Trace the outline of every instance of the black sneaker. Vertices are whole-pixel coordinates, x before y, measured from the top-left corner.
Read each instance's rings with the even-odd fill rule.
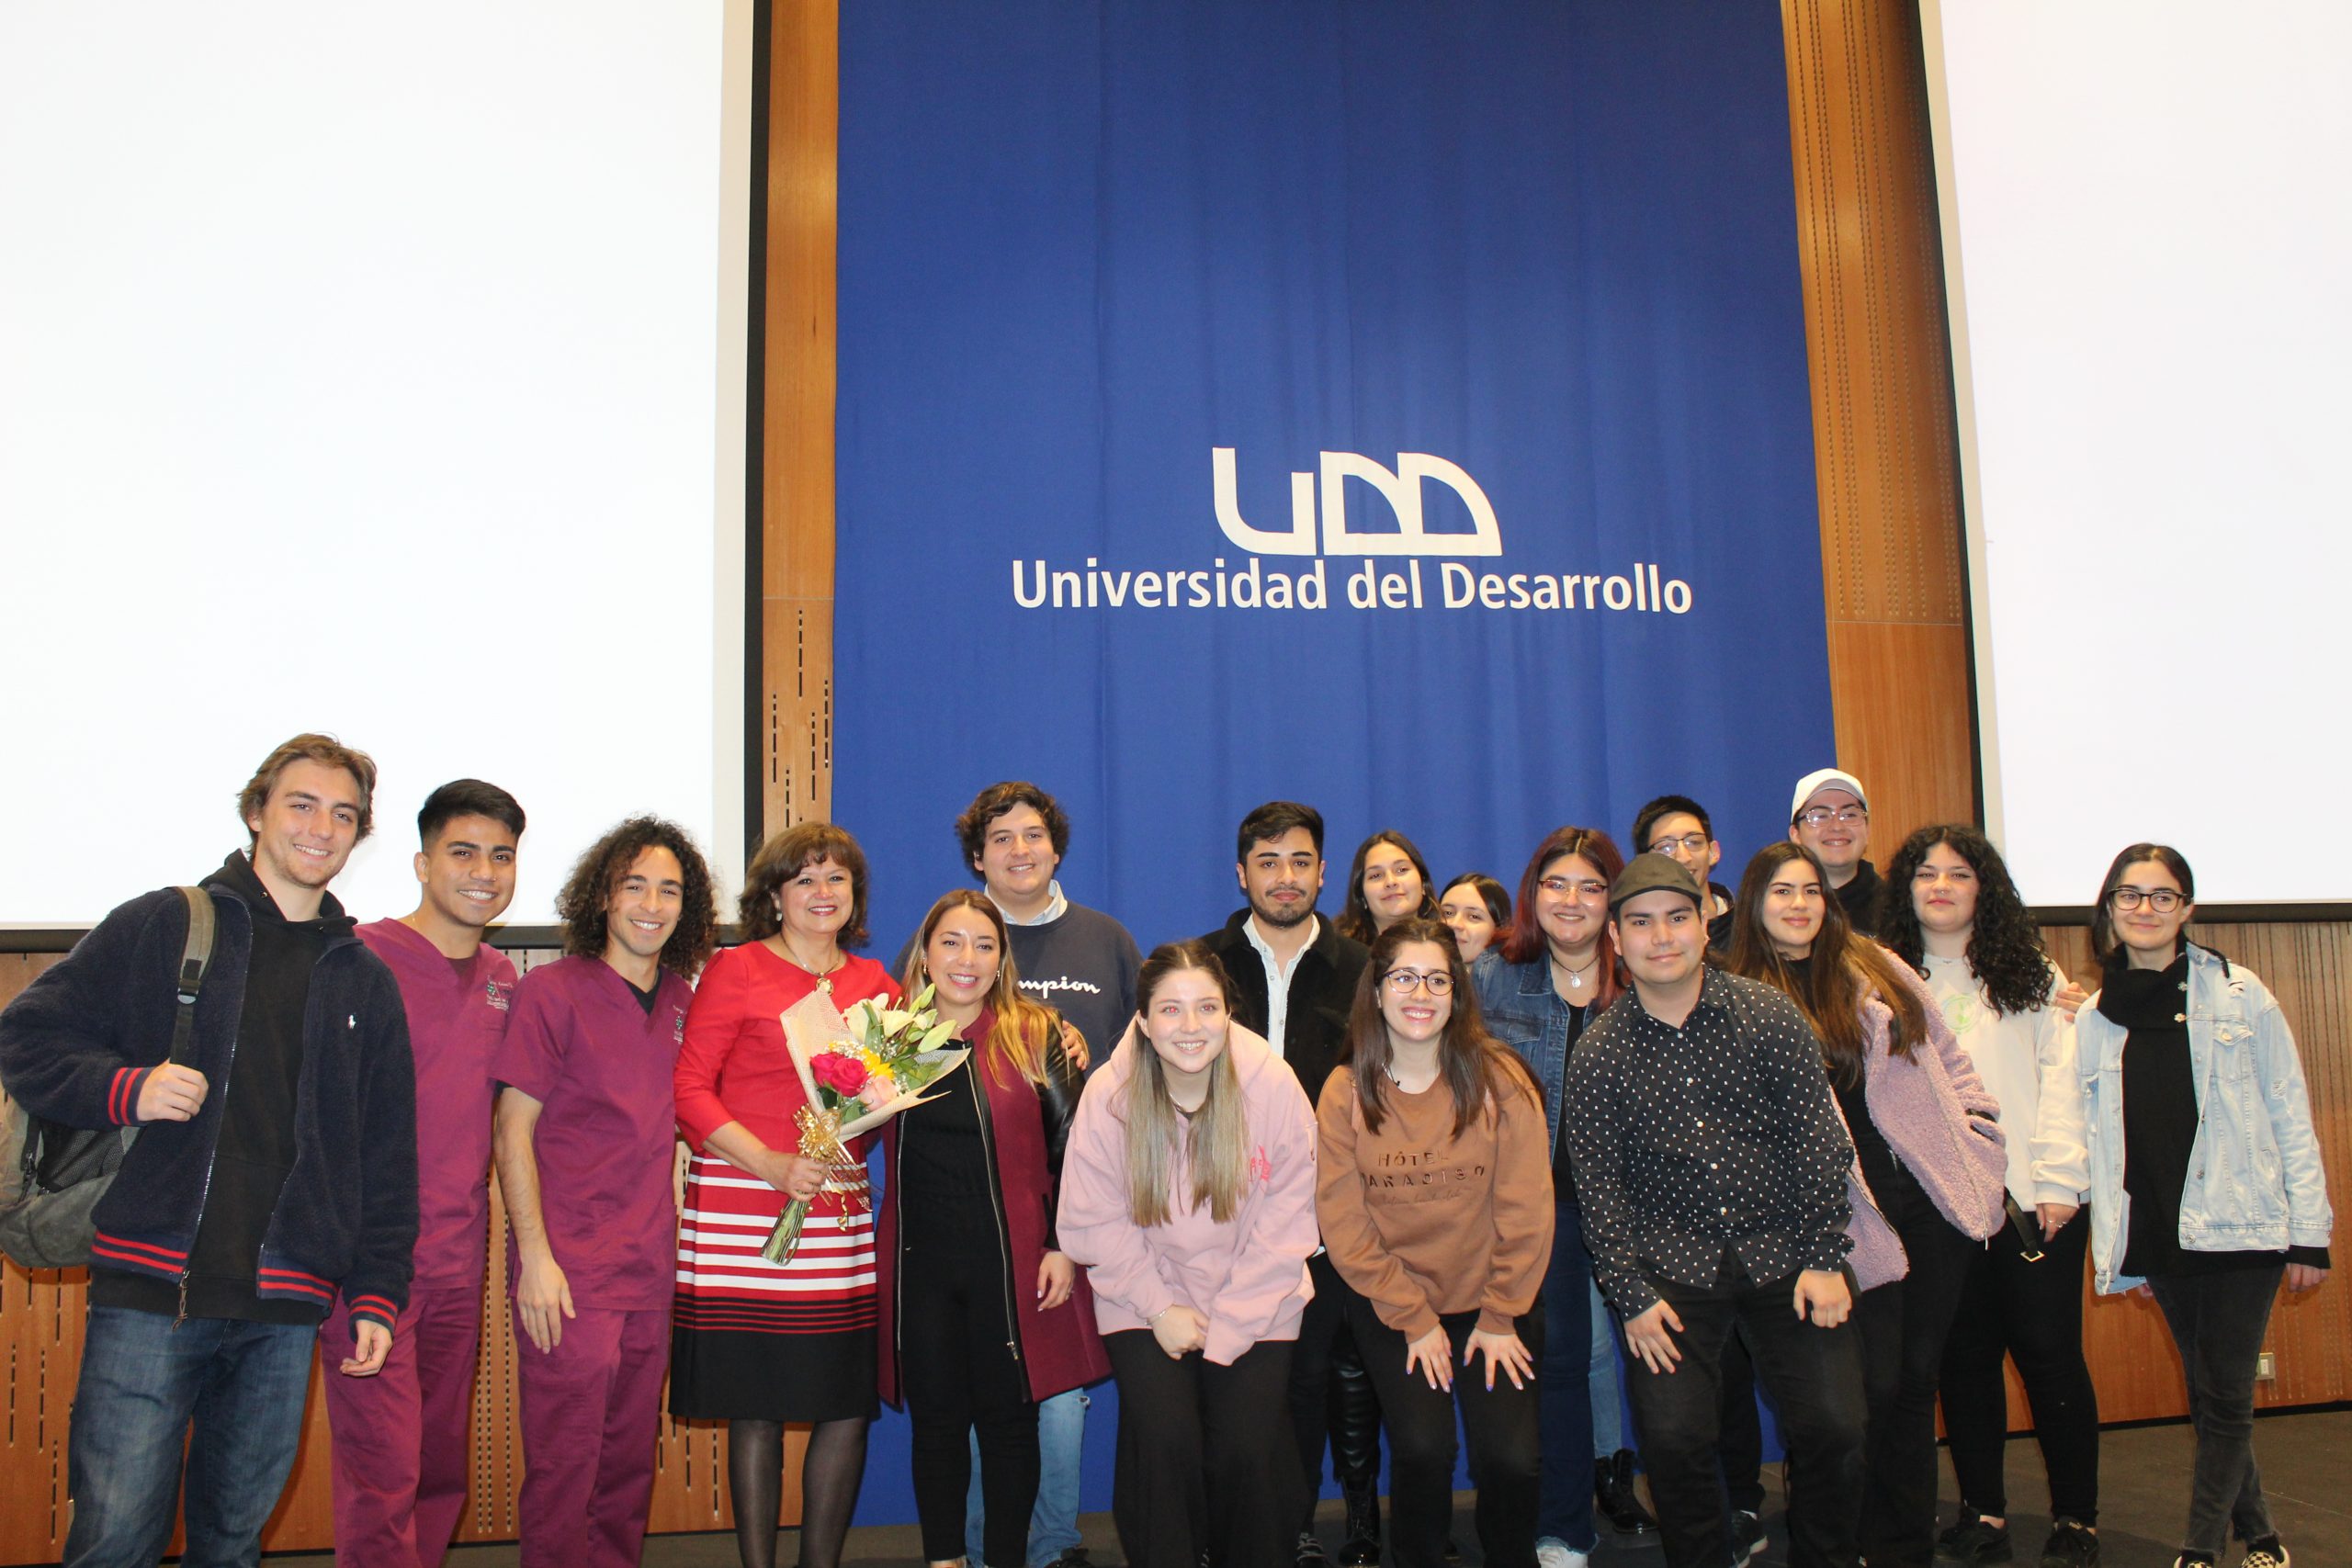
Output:
[[[2098,1538],[2093,1529],[2072,1518],[2062,1517],[2055,1520],[2041,1552],[2039,1568],[2095,1568],[2101,1559]]]
[[[1597,1509],[1611,1529],[1621,1535],[1645,1535],[1656,1532],[1657,1521],[1643,1505],[1635,1484],[1635,1455],[1632,1450],[1619,1450],[1611,1456],[1595,1461],[1595,1490]]]
[[[1744,1568],[1759,1558],[1769,1546],[1769,1537],[1758,1514],[1736,1509],[1732,1516],[1729,1534],[1733,1568]]]
[[[1993,1525],[1975,1514],[1963,1512],[1957,1523],[1939,1535],[1934,1554],[1939,1561],[1963,1563],[1995,1563],[2010,1562],[2013,1557],[2012,1540],[2006,1525]]]
[[[1297,1535],[1295,1555],[1295,1568],[1329,1568],[1329,1559],[1319,1539],[1312,1531],[1302,1531]]]

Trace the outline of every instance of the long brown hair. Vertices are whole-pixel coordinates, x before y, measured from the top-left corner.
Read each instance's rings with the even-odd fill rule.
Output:
[[[1522,874],[1511,919],[1497,942],[1507,963],[1522,964],[1549,956],[1548,942],[1535,916],[1534,897],[1545,868],[1563,856],[1575,855],[1593,866],[1602,882],[1613,886],[1624,868],[1624,857],[1609,834],[1598,829],[1565,826],[1555,829],[1540,843]],[[1595,1015],[1614,1002],[1624,987],[1611,921],[1604,915],[1597,948]]]
[[[1736,899],[1730,949],[1725,966],[1730,972],[1771,985],[1795,1002],[1822,1043],[1826,1063],[1850,1085],[1861,1074],[1864,1047],[1862,1006],[1873,993],[1894,1013],[1889,1045],[1893,1054],[1908,1059],[1928,1034],[1924,1001],[1893,954],[1854,931],[1819,860],[1810,849],[1785,840],[1760,850],[1746,867]],[[1781,867],[1800,860],[1810,869],[1822,886],[1823,920],[1804,977],[1782,957],[1761,922],[1766,893]]]
[[[990,899],[978,890],[957,888],[939,897],[926,916],[909,952],[900,983],[910,998],[932,981],[926,960],[928,942],[945,915],[956,908],[977,911],[988,920],[999,944],[1000,966],[984,1003],[992,1015],[991,1030],[984,1040],[976,1043],[992,1078],[1001,1082],[1000,1067],[1009,1064],[1019,1077],[1032,1084],[1045,1083],[1047,1054],[1054,1025],[1053,1014],[1019,992],[1017,972],[1001,913]]]
[[[1376,933],[1376,924],[1363,887],[1365,866],[1373,851],[1381,844],[1392,844],[1407,857],[1421,882],[1421,898],[1411,916],[1433,919],[1437,912],[1437,894],[1425,858],[1408,837],[1393,829],[1382,829],[1364,840],[1356,851],[1349,873],[1343,906],[1336,923],[1341,935],[1369,944]]]
[[[1229,1018],[1237,999],[1232,981],[1217,957],[1199,940],[1159,945],[1143,964],[1137,977],[1138,1016],[1125,1100],[1126,1166],[1132,1221],[1139,1226],[1159,1225],[1173,1216],[1170,1190],[1180,1148],[1190,1156],[1193,1208],[1207,1207],[1214,1221],[1226,1224],[1238,1209],[1248,1179],[1246,1112],[1238,1073],[1232,1066],[1230,1040],[1210,1068],[1207,1098],[1189,1120],[1178,1111],[1169,1092],[1164,1066],[1141,1023],[1159,986],[1175,974],[1189,970],[1205,975],[1218,987]]]
[[[1536,1085],[1521,1059],[1485,1031],[1477,1000],[1452,931],[1440,921],[1416,917],[1401,919],[1375,938],[1357,988],[1349,1024],[1347,1065],[1351,1067],[1363,1124],[1377,1133],[1386,1114],[1385,1085],[1394,1053],[1380,1002],[1381,987],[1401,948],[1410,942],[1430,942],[1443,951],[1452,980],[1452,1009],[1438,1043],[1440,1077],[1448,1086],[1454,1104],[1453,1137],[1460,1138],[1480,1109],[1491,1101],[1498,1106],[1510,1092],[1524,1091],[1541,1106]]]

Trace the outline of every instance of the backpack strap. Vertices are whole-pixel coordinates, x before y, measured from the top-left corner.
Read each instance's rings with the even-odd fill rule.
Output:
[[[188,919],[187,935],[176,979],[177,1004],[168,1061],[186,1066],[189,1056],[195,1008],[209,965],[214,942],[216,921],[214,906],[208,893],[200,887],[184,886],[175,888],[187,906]]]

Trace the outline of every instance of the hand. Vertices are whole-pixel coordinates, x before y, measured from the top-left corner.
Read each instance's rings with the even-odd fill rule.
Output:
[[[1430,1388],[1451,1392],[1452,1382],[1450,1341],[1442,1324],[1408,1344],[1406,1370],[1409,1377],[1418,1368]]]
[[[2327,1277],[2329,1269],[2318,1266],[2290,1262],[2285,1269],[2285,1285],[2290,1292],[2302,1292],[2316,1289]]]
[[[190,1067],[168,1062],[152,1071],[143,1081],[137,1100],[136,1113],[139,1122],[170,1121],[186,1122],[195,1115],[207,1097],[209,1087],[205,1075]]]
[[[2037,1208],[2041,1232],[2045,1241],[2052,1240],[2077,1212],[2079,1206],[2073,1203],[2045,1202],[2038,1203]]]
[[[2064,1018],[2072,1021],[2081,1006],[2088,999],[2089,993],[2077,984],[2070,980],[2064,987],[2053,992],[2050,1003]]]
[[[771,1149],[756,1158],[753,1173],[790,1199],[804,1201],[814,1200],[827,1177],[827,1168],[824,1162],[785,1151]]]
[[[1065,1019],[1061,1039],[1064,1050],[1074,1070],[1082,1073],[1091,1066],[1091,1053],[1084,1035],[1074,1024]]]
[[[1653,1373],[1672,1373],[1682,1354],[1670,1335],[1682,1332],[1684,1325],[1667,1302],[1661,1299],[1623,1325],[1627,1347]]]
[[[1800,1273],[1793,1292],[1793,1308],[1800,1320],[1809,1319],[1815,1325],[1826,1328],[1838,1326],[1846,1321],[1851,1310],[1851,1296],[1842,1271],[1806,1270]]]
[[[1515,1332],[1496,1334],[1476,1329],[1469,1336],[1463,1359],[1464,1367],[1470,1366],[1475,1356],[1483,1351],[1487,1359],[1485,1385],[1490,1391],[1494,1388],[1497,1370],[1500,1370],[1508,1375],[1514,1388],[1524,1389],[1534,1375],[1531,1353]]]
[[[1042,1310],[1052,1310],[1067,1303],[1073,1293],[1076,1280],[1076,1266],[1066,1255],[1057,1251],[1049,1251],[1044,1255],[1039,1269],[1036,1290],[1038,1303]]]
[[[526,1255],[521,1264],[514,1293],[517,1313],[526,1337],[543,1353],[549,1352],[560,1343],[562,1318],[577,1318],[565,1273],[549,1254],[533,1258]]]
[[[1173,1359],[1205,1347],[1205,1318],[1190,1306],[1177,1304],[1168,1308],[1151,1321],[1151,1331],[1162,1349]]]
[[[392,1334],[383,1325],[371,1319],[358,1319],[354,1322],[354,1356],[341,1360],[338,1371],[344,1375],[354,1377],[374,1376],[382,1370],[392,1343]]]

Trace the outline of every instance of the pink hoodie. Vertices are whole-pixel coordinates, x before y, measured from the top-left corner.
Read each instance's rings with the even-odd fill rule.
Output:
[[[1151,1316],[1180,1303],[1206,1315],[1205,1359],[1227,1366],[1260,1341],[1295,1339],[1304,1306],[1312,1294],[1305,1262],[1319,1243],[1315,1213],[1315,1126],[1311,1108],[1293,1071],[1260,1036],[1236,1024],[1228,1032],[1227,1050],[1238,1076],[1247,1119],[1250,1178],[1238,1210],[1227,1224],[1214,1222],[1206,1208],[1184,1208],[1161,1225],[1141,1228],[1132,1221],[1125,1169],[1125,1098],[1136,1053],[1152,1049],[1135,1026],[1086,1087],[1070,1133],[1062,1174],[1057,1233],[1064,1252],[1087,1268],[1100,1333],[1148,1328]],[[1180,1158],[1174,1184],[1180,1195],[1189,1191],[1189,1164]]]

